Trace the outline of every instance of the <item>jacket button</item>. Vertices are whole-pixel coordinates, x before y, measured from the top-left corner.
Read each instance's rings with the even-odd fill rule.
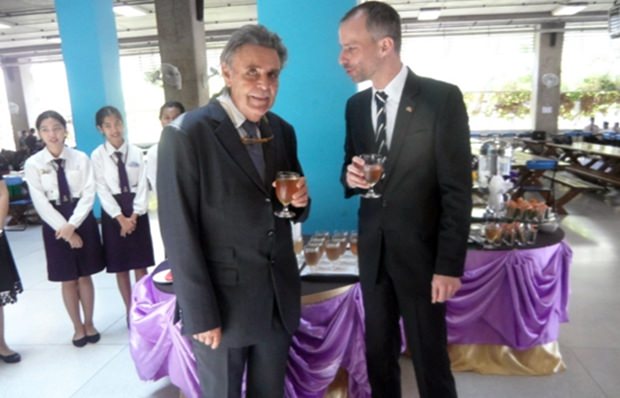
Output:
[[[385,200],[383,200],[381,205],[382,205],[383,208],[386,208],[387,206],[387,201]]]
[[[273,230],[269,230],[267,234],[267,236],[272,237],[276,234],[275,233]]]
[[[265,202],[268,203],[272,202],[271,201],[271,199],[269,198],[265,198]]]

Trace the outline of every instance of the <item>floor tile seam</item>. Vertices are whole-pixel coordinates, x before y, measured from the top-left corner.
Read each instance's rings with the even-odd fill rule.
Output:
[[[569,346],[568,348],[572,353],[574,357],[592,381],[598,388],[600,390],[601,394],[607,398],[612,398],[607,395],[607,394],[604,389],[597,380],[592,374],[588,366],[583,362],[575,351],[574,349]]]
[[[99,367],[97,371],[96,371],[87,379],[83,380],[82,384],[77,388],[78,389],[67,398],[75,398],[79,392],[85,388],[90,382],[108,366],[122,354],[124,347],[122,347],[119,351]]]

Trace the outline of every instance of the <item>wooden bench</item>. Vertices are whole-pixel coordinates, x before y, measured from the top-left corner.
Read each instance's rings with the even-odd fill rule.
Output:
[[[604,190],[603,186],[584,180],[568,171],[558,171],[554,173],[553,171],[546,171],[543,176],[545,178],[551,180],[555,183],[558,183],[568,188],[568,190],[562,197],[552,200],[554,202],[550,204],[555,206],[555,210],[558,214],[563,215],[568,214],[564,206],[570,201],[582,192],[595,191]]]
[[[565,168],[572,173],[590,181],[612,185],[616,187],[620,187],[620,177],[613,174],[607,173],[603,171],[595,170],[590,168],[572,165]]]

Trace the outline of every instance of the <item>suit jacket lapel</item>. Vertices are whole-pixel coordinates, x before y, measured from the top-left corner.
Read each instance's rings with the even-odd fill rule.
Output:
[[[213,105],[212,111],[210,115],[213,119],[221,123],[215,128],[214,133],[217,138],[222,144],[231,157],[257,186],[263,191],[268,192],[265,185],[257,171],[248,153],[247,149],[240,139],[238,131],[232,123],[226,113],[217,100],[212,100],[210,105]]]
[[[273,139],[263,145],[263,152],[265,160],[265,179],[264,183],[265,187],[268,191],[271,189],[271,185],[275,178],[276,171],[275,164],[276,155],[275,150],[276,146],[274,142],[277,136],[280,136],[279,131],[275,131],[272,127],[267,116],[266,115],[261,118],[259,125],[259,128],[261,132],[261,137],[266,138],[272,135]]]
[[[411,127],[414,121],[414,117],[416,109],[415,97],[417,96],[419,88],[416,83],[416,77],[414,73],[409,71],[401,97],[398,109],[391,142],[385,167],[385,178],[383,182],[386,185],[392,173],[391,172],[398,160],[405,136],[411,132]]]
[[[361,135],[362,134],[361,140],[364,144],[364,147],[368,149],[363,153],[373,153],[376,151],[375,136],[372,121],[373,116],[371,110],[372,93],[372,89],[368,89],[362,93],[361,104],[362,106],[357,109],[361,114],[360,120],[362,121]]]

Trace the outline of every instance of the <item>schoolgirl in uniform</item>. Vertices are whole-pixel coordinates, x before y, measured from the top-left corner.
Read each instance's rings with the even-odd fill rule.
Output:
[[[99,341],[100,336],[93,323],[94,301],[94,289],[91,276],[104,268],[103,254],[98,226],[92,212],[95,195],[95,182],[90,160],[86,154],[64,145],[67,132],[65,119],[56,111],[46,111],[39,115],[36,121],[36,127],[45,145],[44,149],[31,156],[25,163],[25,175],[33,205],[44,222],[42,229],[47,262],[48,280],[61,282],[63,301],[74,327],[73,344],[78,347]]]
[[[0,359],[6,363],[18,363],[21,359],[20,354],[9,348],[5,340],[4,333],[4,318],[3,307],[7,304],[17,302],[17,294],[23,291],[20,279],[3,227],[8,213],[9,205],[9,192],[1,174],[0,175]]]
[[[147,274],[146,267],[154,264],[154,256],[147,210],[147,181],[142,151],[137,147],[126,143],[124,136],[124,124],[119,110],[111,106],[105,106],[96,113],[96,126],[105,138],[105,142],[94,150],[91,156],[94,170],[97,189],[103,211],[101,218],[103,241],[107,272],[116,273],[118,286],[129,315],[131,293],[130,270],[134,270],[136,281]]]
[[[180,115],[186,111],[184,107],[179,101],[168,101],[161,106],[159,114],[159,118],[162,128],[164,128]],[[152,191],[156,194],[157,157],[158,143],[152,145],[147,152],[147,177]]]

